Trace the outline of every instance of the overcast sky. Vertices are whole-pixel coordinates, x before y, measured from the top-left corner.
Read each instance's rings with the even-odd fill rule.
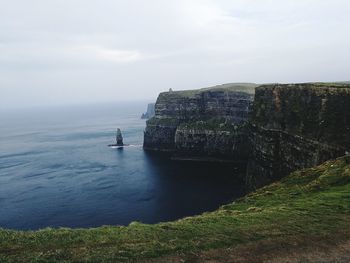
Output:
[[[110,101],[155,100],[158,93],[171,88],[175,90],[197,88],[231,82],[293,82],[350,80],[350,0],[202,0],[122,0],[0,0],[0,108],[26,106],[84,103]]]

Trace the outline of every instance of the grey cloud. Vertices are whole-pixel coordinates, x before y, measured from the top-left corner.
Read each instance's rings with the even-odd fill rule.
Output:
[[[148,1],[82,0],[0,0],[0,108],[35,105],[147,99],[154,100],[159,92],[168,89],[188,89],[228,82],[277,82],[330,81],[348,79],[350,53],[348,49],[350,38],[348,31],[350,23],[350,3],[346,0],[235,0],[181,0],[177,1],[153,0]]]

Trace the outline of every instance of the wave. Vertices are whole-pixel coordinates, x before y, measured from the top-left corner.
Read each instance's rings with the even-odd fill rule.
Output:
[[[131,144],[130,145],[118,146],[109,146],[109,148],[116,149],[122,148],[133,147],[140,148],[144,145],[140,144],[134,144],[136,145]]]
[[[10,158],[17,157],[27,156],[37,154],[41,154],[45,152],[42,151],[26,151],[28,152],[23,152],[11,154],[0,155],[0,159]]]

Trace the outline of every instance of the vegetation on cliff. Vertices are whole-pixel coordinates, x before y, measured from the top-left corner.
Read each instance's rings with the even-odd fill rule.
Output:
[[[153,117],[150,119],[146,121],[148,122],[146,122],[148,126],[177,126],[181,123],[180,122],[177,118],[159,118]]]
[[[178,97],[193,98],[203,93],[204,92],[212,91],[213,92],[217,91],[232,92],[243,92],[247,93],[254,94],[255,90],[255,89],[258,85],[254,83],[231,83],[227,84],[224,84],[211,87],[203,88],[199,89],[187,90],[176,91],[164,92],[159,95],[161,96],[165,95],[169,98],[170,97]]]
[[[280,181],[267,186],[213,212],[172,222],[149,225],[135,222],[126,227],[112,226],[107,226],[91,229],[45,229],[38,231],[26,231],[0,230],[0,262],[39,261],[89,262],[138,260],[168,256],[186,259],[200,256],[206,250],[228,248],[232,249],[245,247],[264,241],[269,241],[268,250],[281,249],[280,245],[296,247],[305,245],[316,239],[318,245],[323,240],[335,243],[334,236],[340,241],[350,239],[350,155],[335,160],[329,161],[317,167],[295,172]],[[253,257],[259,257],[258,253]]]
[[[350,85],[338,83],[303,83],[301,84],[276,84],[264,85],[256,88],[255,98],[250,116],[249,143],[251,147],[251,155],[248,161],[247,176],[253,187],[258,187],[272,181],[283,177],[293,171],[304,168],[315,166],[327,160],[339,157],[350,151]]]
[[[308,83],[304,84],[285,84],[263,85],[257,88],[254,102],[252,118],[249,120],[253,123],[267,128],[280,130],[317,140],[339,145],[348,144],[349,136],[345,133],[339,133],[339,127],[350,132],[350,85],[338,83]]]
[[[241,123],[237,124],[230,122],[223,118],[210,118],[212,119],[195,121],[183,123],[177,127],[179,128],[177,129],[190,129],[202,131],[204,130],[217,131],[224,131],[235,132],[240,130],[247,125],[245,124],[247,123]]]
[[[245,83],[237,83],[235,84],[226,84],[197,90],[175,91],[163,92],[158,96],[155,108],[155,117],[147,121],[144,137],[144,149],[158,151],[170,151],[186,155],[199,155],[221,157],[224,155],[231,158],[234,154],[244,156],[240,151],[243,145],[242,131],[237,128],[247,121],[250,107],[254,97],[255,84]],[[190,133],[196,132],[193,136]],[[204,134],[200,134],[203,130]],[[235,134],[239,131],[239,135]],[[222,135],[224,132],[224,139]],[[239,136],[237,139],[235,135]]]

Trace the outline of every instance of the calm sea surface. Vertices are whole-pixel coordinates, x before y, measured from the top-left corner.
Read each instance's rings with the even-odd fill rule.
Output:
[[[126,225],[133,221],[152,223],[171,220],[212,210],[243,195],[241,182],[236,179],[238,173],[235,168],[227,164],[189,163],[171,161],[163,156],[153,155],[143,151],[142,146],[145,121],[140,119],[140,114],[146,110],[147,103],[123,103],[112,105],[96,105],[58,108],[23,110],[0,112],[0,227],[15,229],[37,229],[47,227],[94,227],[104,225]],[[125,143],[132,144],[122,150],[112,149],[106,146],[114,141],[116,127],[121,127]]]

